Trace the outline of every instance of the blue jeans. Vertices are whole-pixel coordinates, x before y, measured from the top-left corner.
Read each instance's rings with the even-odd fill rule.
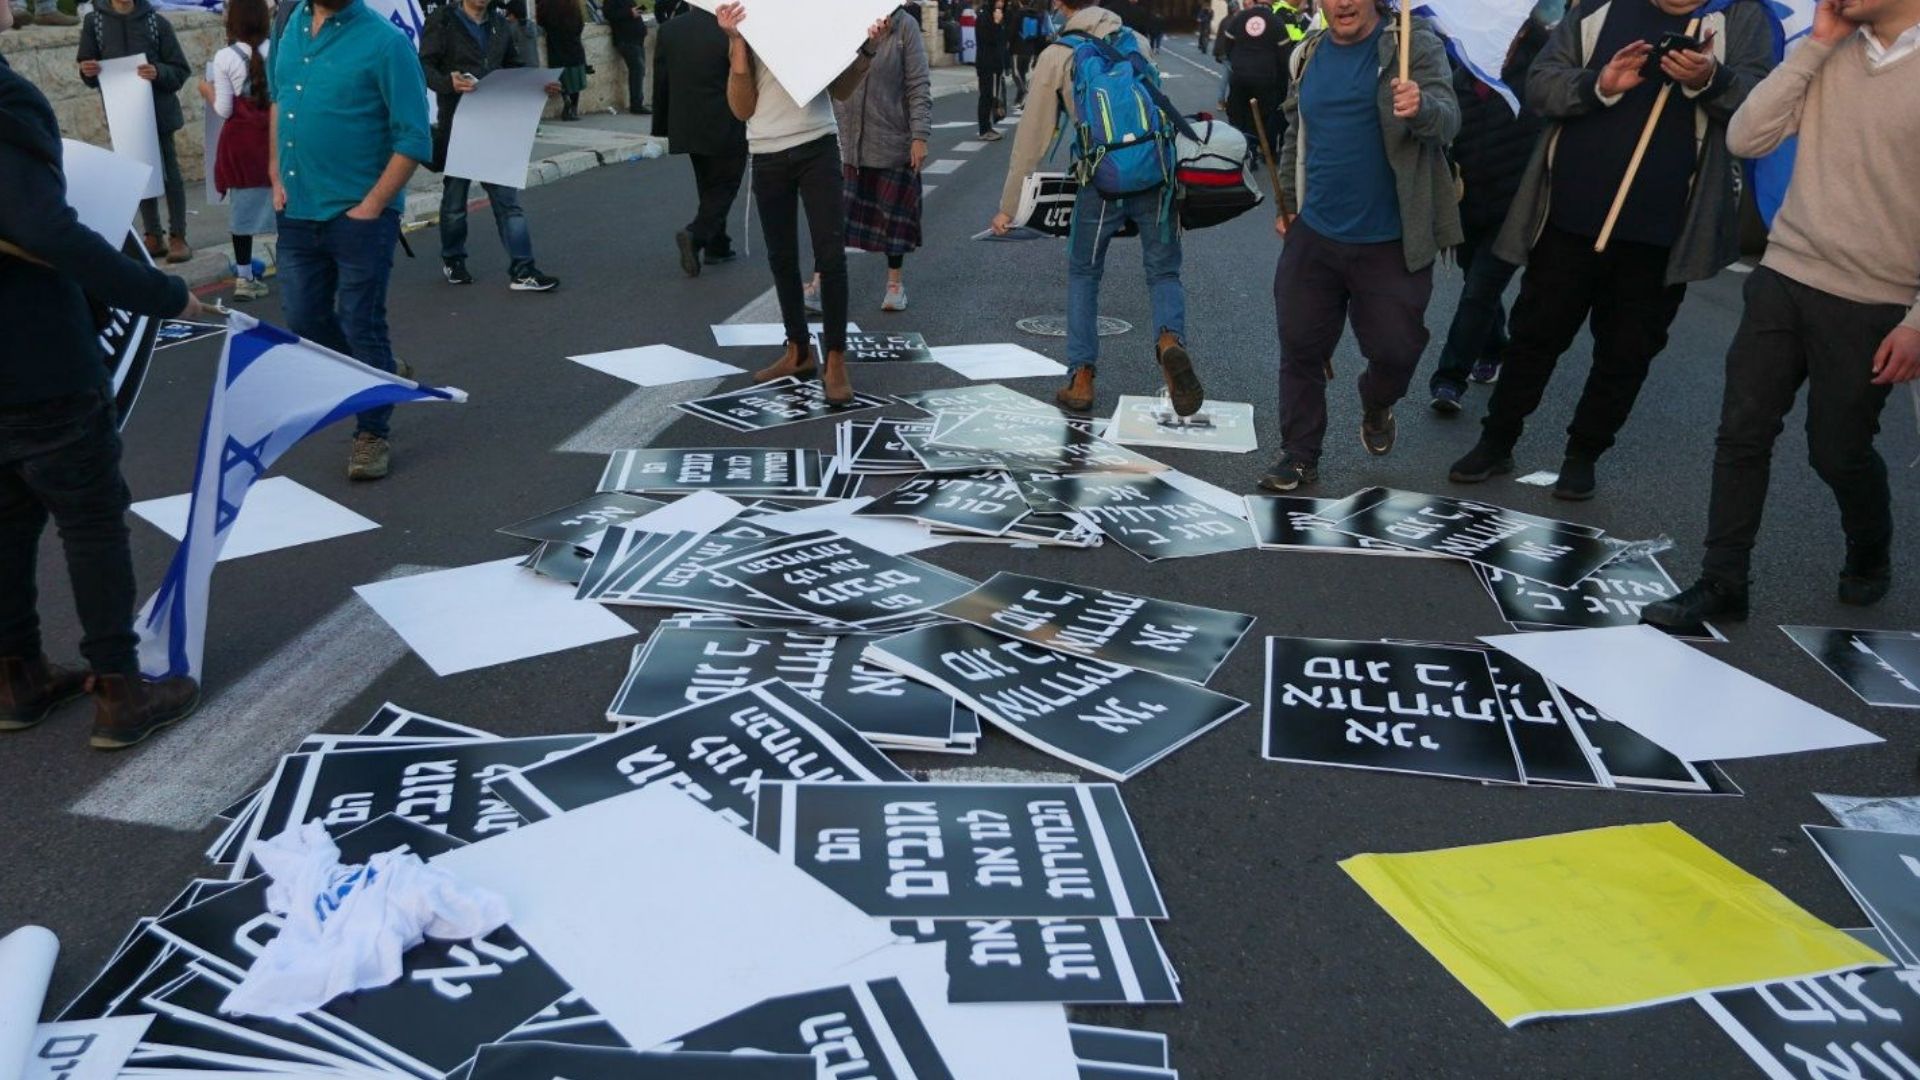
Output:
[[[488,196],[500,239],[509,256],[509,276],[513,277],[532,269],[534,264],[530,231],[516,189],[480,182]],[[467,257],[468,205],[471,182],[467,179],[448,176],[443,178],[443,193],[440,210],[441,255],[443,260],[462,260]]]
[[[391,208],[372,221],[361,221],[342,215],[326,221],[300,220],[278,215],[278,260],[283,309],[290,331],[382,371],[395,372],[386,312],[387,292],[399,230],[400,212]],[[387,438],[392,405],[359,413],[357,432]]]
[[[1507,344],[1506,314],[1503,305],[1504,293],[1519,268],[1496,257],[1491,250],[1498,228],[1468,229],[1465,242],[1455,251],[1465,278],[1462,291],[1429,389],[1436,393],[1443,385],[1464,392],[1472,369],[1482,358],[1498,362]]]
[[[1069,248],[1067,349],[1070,373],[1095,366],[1098,355],[1098,298],[1109,243],[1129,219],[1138,225],[1144,272],[1149,287],[1156,339],[1166,331],[1184,339],[1185,297],[1180,275],[1182,256],[1180,232],[1159,191],[1107,200],[1089,186],[1081,187],[1076,199]]]

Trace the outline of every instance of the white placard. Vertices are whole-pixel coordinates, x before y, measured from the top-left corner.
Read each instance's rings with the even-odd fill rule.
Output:
[[[640,532],[667,533],[689,532],[704,535],[712,532],[739,515],[745,508],[741,503],[712,491],[695,491],[659,509],[626,522],[624,527]]]
[[[286,477],[270,477],[253,485],[219,555],[220,562],[379,528],[378,524]],[[184,534],[191,501],[191,492],[132,504],[132,511],[178,541]]]
[[[46,1024],[37,1027],[21,1080],[115,1080],[155,1018],[151,1013]]]
[[[463,95],[453,118],[443,175],[518,189],[524,188],[535,135],[547,99],[546,86],[559,80],[557,68],[507,68],[485,74],[472,91]]]
[[[1157,474],[1161,480],[1222,512],[1247,521],[1247,507],[1243,497],[1195,476],[1174,470],[1166,470]]]
[[[1032,377],[1065,375],[1067,368],[1055,360],[1017,344],[998,343],[976,345],[938,346],[931,349],[934,361],[946,366],[964,378],[974,381],[984,381]]]
[[[155,108],[154,83],[139,76],[138,69],[148,62],[143,54],[100,61],[98,82],[102,95],[113,151],[149,166],[151,170],[142,194],[146,199],[165,195],[164,179]]]
[[[437,674],[444,676],[636,634],[630,625],[602,605],[574,601],[574,586],[520,568],[520,557],[425,573],[357,586],[355,590]]]
[[[203,176],[205,201],[210,205],[226,203],[226,198],[217,190],[216,167],[218,147],[225,120],[210,104],[202,109],[203,125]],[[207,63],[203,77],[209,83],[215,82],[214,61],[210,58]]]
[[[729,323],[725,324],[714,324],[711,328],[717,345],[721,347],[773,347],[787,344],[786,328],[780,323]],[[809,332],[815,336],[822,332],[822,324],[814,322],[809,324]],[[863,332],[857,324],[849,322],[845,330],[850,333]]]
[[[826,530],[886,554],[901,555],[944,545],[948,540],[933,535],[927,527],[914,521],[892,518],[854,516],[855,512],[871,503],[873,498],[864,497],[828,502],[798,510],[764,516],[755,520],[755,524],[763,525],[788,535],[795,536]]]
[[[747,14],[740,31],[756,56],[794,100],[803,106],[819,95],[853,62],[871,23],[886,17],[900,5],[896,0],[743,0]],[[696,7],[715,13],[723,0],[689,0]]]
[[[68,205],[74,209],[81,223],[96,232],[118,249],[127,237],[150,179],[155,172],[152,166],[106,149],[69,139],[63,139],[63,161]]]
[[[59,949],[58,938],[50,931],[40,926],[24,926],[0,938],[0,1075],[15,1075],[29,1054]]]
[[[651,387],[701,379],[722,378],[745,373],[743,369],[668,345],[653,345],[642,347],[570,356],[569,360],[643,387]]]
[[[1605,714],[1688,762],[1715,761],[1878,743],[1884,739],[1780,690],[1648,625],[1489,636],[1479,639],[1512,656]]]

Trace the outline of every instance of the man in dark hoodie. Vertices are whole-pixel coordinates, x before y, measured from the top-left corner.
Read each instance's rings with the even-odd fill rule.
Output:
[[[111,0],[88,15],[80,32],[77,59],[84,84],[97,90],[100,61],[139,55],[147,60],[138,73],[152,83],[167,207],[168,236],[162,245],[158,200],[148,199],[140,204],[148,253],[171,263],[186,263],[193,255],[186,241],[185,185],[178,161],[174,135],[185,124],[177,95],[194,75],[170,23],[153,9],[148,0]]]
[[[646,66],[645,46],[649,31],[641,0],[608,0],[603,9],[609,27],[614,48],[627,68],[628,113],[644,115],[650,111],[645,104],[646,80]]]
[[[690,7],[661,26],[655,43],[653,136],[668,138],[669,153],[689,155],[698,191],[698,208],[692,222],[675,234],[682,270],[689,276],[698,276],[703,265],[730,261],[736,257],[726,230],[726,215],[738,195],[747,164],[746,126],[729,109],[726,97],[730,44],[713,13]]]
[[[89,299],[144,315],[194,317],[203,313],[182,281],[127,258],[79,220],[67,203],[60,134],[51,106],[35,87],[0,60],[0,212],[0,323],[16,331],[0,355],[0,732],[37,726],[63,704],[91,690],[97,704],[91,745],[108,750],[128,746],[193,712],[199,692],[192,678],[143,679],[138,668],[134,574],[125,519],[130,494],[118,467],[121,452],[110,384]],[[56,523],[64,546],[91,675],[52,665],[43,653],[36,604],[36,556],[48,519]]]

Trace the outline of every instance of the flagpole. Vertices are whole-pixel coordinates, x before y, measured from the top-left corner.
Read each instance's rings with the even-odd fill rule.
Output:
[[[1412,33],[1411,14],[1411,0],[1400,0],[1399,9],[1399,78],[1402,83],[1411,82],[1411,37]]]
[[[1642,165],[1653,135],[1673,92],[1675,83],[1668,79],[1661,87],[1597,239],[1594,247],[1595,253],[1605,253],[1638,172]],[[1696,17],[1688,25],[1686,35],[1692,39],[1697,33],[1703,21]]]
[[[1276,159],[1264,124],[1262,107],[1258,99],[1249,99],[1249,107],[1264,160],[1268,171],[1278,214],[1282,217],[1287,216],[1288,212],[1285,195],[1282,188]]]

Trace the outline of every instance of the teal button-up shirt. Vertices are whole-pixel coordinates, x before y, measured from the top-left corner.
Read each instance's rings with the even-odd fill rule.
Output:
[[[416,48],[402,31],[373,13],[362,0],[352,0],[313,33],[310,0],[301,0],[270,54],[270,78],[276,112],[280,180],[287,194],[286,216],[297,220],[329,221],[362,202],[396,152],[421,163],[432,159],[425,84]]]

